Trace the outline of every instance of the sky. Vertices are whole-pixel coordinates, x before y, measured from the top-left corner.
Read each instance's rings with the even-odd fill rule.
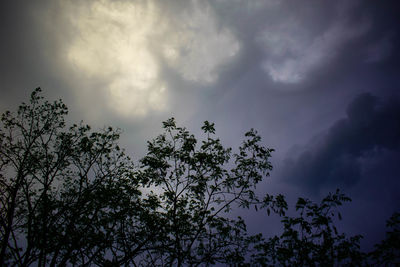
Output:
[[[343,221],[340,229],[350,234],[363,234],[362,246],[367,249],[384,237],[385,222],[393,212],[400,211],[400,62],[400,30],[400,10],[395,1],[319,0],[298,1],[292,0],[205,0],[201,1],[183,0],[91,0],[85,1],[57,0],[15,1],[0,2],[0,111],[15,110],[22,101],[26,101],[34,88],[41,87],[47,99],[63,99],[70,111],[68,119],[75,122],[80,120],[99,128],[109,125],[123,129],[121,143],[135,160],[144,155],[147,141],[161,133],[161,122],[172,117],[195,134],[200,135],[203,120],[215,122],[218,135],[226,146],[238,147],[246,131],[255,127],[263,139],[263,144],[276,150],[272,155],[273,173],[258,188],[259,192],[281,193],[287,196],[291,205],[300,196],[316,200],[339,188],[354,200],[343,208]],[[276,234],[277,228],[264,216],[246,212],[250,231]]]

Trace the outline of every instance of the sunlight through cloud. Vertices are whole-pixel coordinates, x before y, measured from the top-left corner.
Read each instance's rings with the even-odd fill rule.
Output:
[[[209,6],[201,5],[197,2],[190,2],[185,12],[173,18],[165,16],[156,1],[121,1],[99,0],[78,7],[69,15],[76,33],[67,50],[67,61],[75,70],[88,79],[102,79],[105,83],[104,89],[108,99],[109,107],[122,115],[145,116],[149,111],[156,110],[161,111],[167,109],[168,97],[168,89],[167,82],[161,78],[162,60],[185,80],[203,83],[215,82],[218,78],[220,68],[236,55],[239,49],[239,44],[231,32],[224,28],[219,28],[216,21],[215,15]]]
[[[75,18],[74,25],[79,33],[69,49],[67,59],[88,76],[100,77],[108,82],[107,90],[110,107],[123,115],[145,115],[149,109],[162,109],[165,105],[163,97],[165,91],[164,86],[158,79],[158,64],[156,60],[146,48],[153,29],[157,26],[157,9],[153,4],[141,5],[129,2],[96,1],[90,6],[88,15],[84,12]],[[161,94],[155,98],[155,94]]]

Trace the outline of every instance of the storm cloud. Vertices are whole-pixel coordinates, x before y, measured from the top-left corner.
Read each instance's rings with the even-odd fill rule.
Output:
[[[304,148],[297,148],[297,157],[287,159],[285,164],[287,171],[286,176],[288,180],[303,186],[312,191],[318,191],[322,188],[327,187],[332,188],[337,187],[352,188],[367,175],[364,170],[370,169],[372,162],[380,161],[380,158],[387,157],[386,161],[391,162],[393,158],[399,159],[400,145],[400,100],[397,96],[387,99],[381,99],[366,92],[356,97],[348,106],[346,112],[347,117],[337,121],[325,132],[316,137]],[[398,179],[398,173],[391,173],[393,179]],[[381,163],[374,167],[385,168]],[[377,176],[377,180],[382,177]]]

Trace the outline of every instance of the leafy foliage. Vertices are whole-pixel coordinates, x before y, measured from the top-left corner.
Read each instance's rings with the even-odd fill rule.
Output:
[[[400,213],[394,213],[391,217],[387,222],[387,227],[391,230],[386,232],[386,239],[385,239],[375,246],[376,250],[370,253],[372,260],[375,265],[388,266],[400,266]]]
[[[141,161],[141,166],[134,166],[131,161],[118,146],[119,130],[107,128],[99,132],[92,131],[88,125],[79,124],[67,127],[65,121],[67,109],[61,100],[50,103],[40,96],[40,89],[36,89],[31,96],[29,104],[22,103],[15,115],[9,112],[3,115],[0,135],[1,228],[1,264],[29,265],[34,263],[40,266],[104,264],[169,265],[196,264],[221,262],[232,263],[243,259],[246,252],[246,229],[243,219],[229,219],[220,215],[229,212],[233,204],[247,207],[259,201],[254,192],[255,185],[268,175],[272,167],[268,160],[272,151],[259,145],[260,138],[254,130],[246,134],[246,139],[236,155],[221,145],[220,140],[212,137],[215,131],[213,123],[206,122],[202,128],[207,137],[197,148],[197,140],[185,128],[177,127],[173,119],[164,122],[165,133],[148,144],[148,153]]]
[[[261,138],[254,129],[246,133],[243,141],[235,154],[231,148],[225,148],[215,136],[215,124],[206,121],[202,127],[204,138],[198,139],[183,127],[177,126],[173,118],[163,122],[164,133],[148,143],[148,152],[136,166],[118,145],[120,130],[109,127],[96,132],[82,122],[68,127],[65,120],[68,110],[61,100],[50,103],[41,96],[40,87],[32,93],[28,104],[22,103],[16,114],[7,111],[1,118],[0,139],[0,266],[64,266],[68,265],[89,266],[206,266],[218,264],[237,266],[311,266],[362,265],[372,262],[379,265],[399,264],[399,214],[395,214],[388,222],[389,231],[386,239],[367,255],[360,251],[360,236],[348,237],[339,233],[334,224],[336,219],[342,219],[337,209],[350,199],[339,191],[326,197],[318,204],[300,197],[295,207],[299,216],[290,217],[287,203],[283,195],[266,195],[262,198],[256,194],[256,187],[273,170],[269,160],[273,150],[261,145]],[[248,234],[245,221],[241,218],[231,218],[230,211],[239,207],[272,213],[282,217],[283,233],[279,236],[266,238],[259,234],[252,236]]]
[[[1,231],[1,265],[16,263],[26,266],[36,262],[38,266],[74,264],[83,265],[93,262],[101,263],[104,255],[117,253],[123,250],[121,242],[128,233],[125,228],[125,223],[135,221],[135,236],[148,235],[148,225],[142,220],[136,219],[144,210],[139,198],[138,181],[132,178],[134,169],[130,160],[118,146],[119,131],[111,128],[104,129],[100,132],[91,132],[89,126],[81,124],[66,128],[64,117],[68,110],[61,100],[50,104],[39,95],[41,89],[36,89],[31,96],[29,105],[24,103],[20,106],[16,115],[6,112],[1,119],[3,125],[0,134]]]
[[[282,220],[284,229],[281,235],[270,238],[265,242],[257,246],[259,253],[253,256],[255,262],[263,266],[316,266],[361,265],[364,255],[360,251],[359,241],[362,236],[357,236],[346,238],[345,234],[339,234],[334,224],[334,218],[337,216],[340,220],[342,215],[335,209],[344,203],[351,200],[338,190],[334,194],[330,194],[322,200],[319,205],[307,199],[299,198],[296,205],[296,210],[300,214],[294,217],[284,216]]]
[[[211,264],[218,262],[234,264],[243,261],[248,245],[245,238],[246,230],[243,220],[234,220],[221,217],[221,214],[227,214],[235,204],[247,208],[260,201],[254,192],[255,187],[269,172],[272,168],[269,159],[272,149],[267,149],[259,145],[260,138],[254,130],[246,133],[246,139],[239,149],[239,153],[233,154],[230,148],[226,149],[221,144],[219,139],[213,137],[215,130],[214,125],[206,121],[202,129],[208,137],[198,145],[195,137],[188,132],[185,128],[177,127],[174,119],[169,119],[164,124],[165,133],[148,143],[148,154],[142,160],[140,180],[145,181],[145,185],[153,190],[146,196],[150,199],[156,199],[163,234],[167,233],[156,247],[163,247],[162,251],[156,248],[146,264],[158,265]]]

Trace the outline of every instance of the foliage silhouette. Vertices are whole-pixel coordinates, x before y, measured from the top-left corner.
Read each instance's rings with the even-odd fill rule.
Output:
[[[50,103],[41,96],[40,87],[32,93],[28,104],[23,103],[15,114],[6,111],[1,118],[0,139],[0,225],[1,245],[0,266],[64,266],[69,265],[124,266],[207,266],[217,264],[240,266],[317,266],[382,264],[399,263],[399,214],[395,215],[387,225],[393,229],[375,251],[368,254],[361,252],[359,245],[360,236],[348,237],[344,234],[339,234],[334,224],[334,217],[339,215],[337,208],[350,199],[339,191],[329,195],[318,205],[300,197],[296,206],[298,217],[287,217],[288,206],[283,195],[259,197],[255,192],[256,186],[273,170],[269,159],[273,150],[262,146],[260,137],[254,129],[247,132],[237,153],[233,153],[231,148],[225,148],[215,136],[215,125],[206,121],[202,127],[205,138],[200,141],[183,127],[178,127],[173,118],[163,122],[164,133],[149,142],[147,155],[136,166],[118,145],[120,131],[109,127],[96,132],[82,123],[67,127],[65,120],[68,110],[61,100]],[[283,233],[279,236],[266,238],[259,234],[249,236],[244,219],[230,217],[228,212],[237,207],[248,208],[253,207],[257,210],[282,216]]]
[[[346,265],[357,266],[362,265],[365,256],[360,250],[359,242],[362,236],[357,236],[346,238],[345,234],[339,234],[337,228],[333,223],[336,216],[341,220],[341,216],[336,208],[351,199],[337,190],[334,194],[330,194],[322,200],[319,205],[307,199],[299,198],[296,205],[296,210],[300,214],[294,217],[284,216],[282,220],[284,229],[281,235],[270,238],[265,242],[257,245],[257,249],[262,253],[253,255],[254,261],[263,266],[341,266]]]
[[[0,166],[1,174],[1,251],[0,266],[6,263],[26,266],[35,263],[40,266],[51,265],[80,264],[95,263],[106,254],[120,251],[119,236],[125,234],[124,222],[135,222],[135,230],[127,229],[126,234],[133,230],[136,236],[144,239],[150,237],[149,232],[151,223],[145,223],[144,219],[137,220],[143,213],[151,213],[146,207],[147,203],[139,199],[138,181],[133,178],[133,165],[116,143],[120,131],[109,128],[96,132],[91,132],[89,126],[81,124],[67,128],[64,118],[68,110],[61,100],[50,104],[39,95],[41,89],[36,89],[31,96],[29,105],[24,103],[20,106],[16,115],[6,112],[2,117]]]
[[[394,213],[391,217],[387,222],[387,227],[391,230],[386,232],[386,239],[382,240],[381,243],[375,245],[376,250],[371,252],[369,256],[371,257],[374,265],[389,266],[400,266],[400,213]]]

